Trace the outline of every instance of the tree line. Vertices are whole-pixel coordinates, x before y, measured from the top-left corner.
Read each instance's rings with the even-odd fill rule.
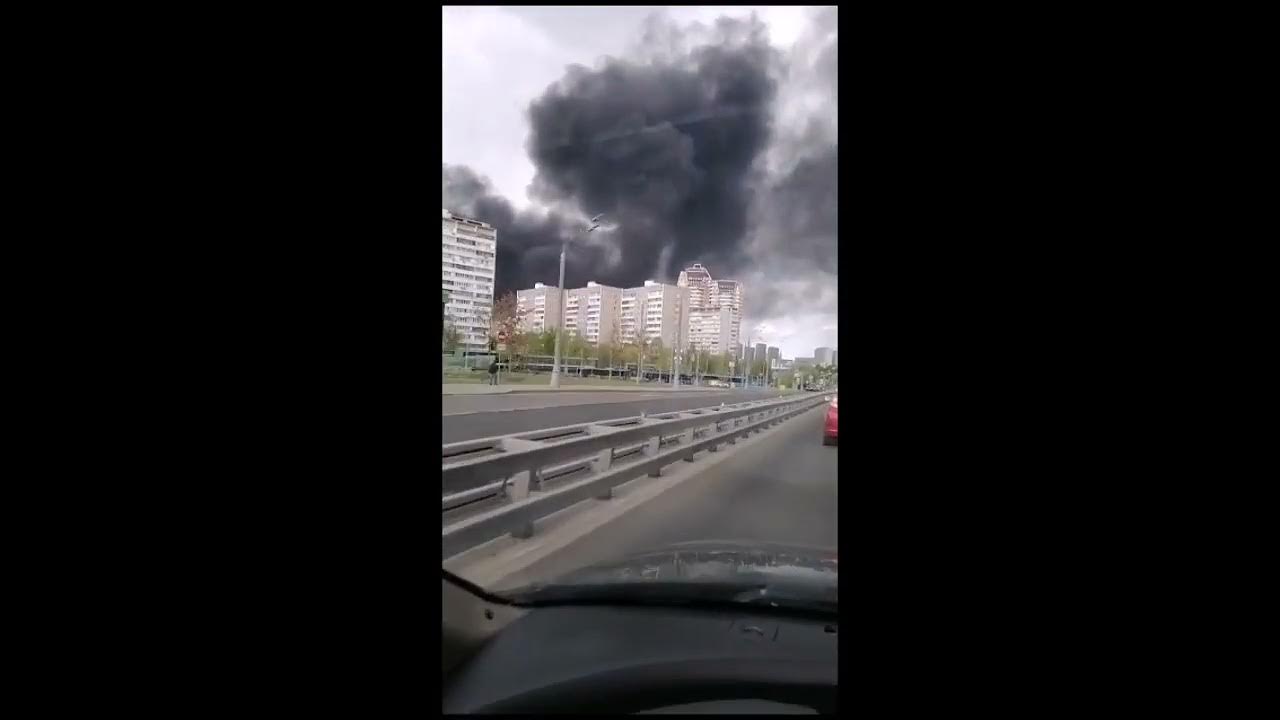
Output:
[[[576,366],[579,360],[586,361],[593,367],[618,369],[637,365],[642,357],[646,369],[670,370],[673,350],[663,344],[660,338],[639,338],[627,343],[619,342],[591,344],[578,334],[565,332],[561,337],[562,360]],[[495,301],[489,320],[489,345],[496,349],[499,343],[506,343],[502,359],[516,369],[533,357],[553,355],[556,331],[552,330],[537,332],[523,330],[515,292],[509,292]],[[704,350],[686,349],[682,356],[681,373],[687,375],[741,376],[747,374],[754,378],[763,376],[766,371],[766,360],[756,360],[749,369],[730,353],[712,353]],[[461,347],[461,334],[445,316],[441,350],[451,352]],[[619,319],[615,312],[612,337],[620,337]]]

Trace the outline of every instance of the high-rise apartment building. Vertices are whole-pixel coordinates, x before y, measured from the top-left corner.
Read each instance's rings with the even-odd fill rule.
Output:
[[[764,343],[757,343],[755,346],[755,358],[756,362],[764,362],[766,359],[766,355],[767,345]]]
[[[817,365],[830,365],[834,364],[833,355],[833,349],[829,347],[817,347],[814,352],[814,358]]]
[[[566,334],[580,336],[593,345],[617,343],[622,334],[621,289],[591,282],[585,287],[565,290],[564,320]],[[524,331],[540,332],[556,328],[560,320],[559,305],[561,293],[557,287],[536,283],[534,288],[517,291],[517,312],[520,317],[520,326]]]
[[[688,340],[691,348],[718,354],[732,352],[736,344],[740,342],[743,297],[741,283],[730,280],[714,280],[707,269],[698,262],[680,272],[677,281],[677,286],[689,289]]]
[[[579,335],[592,345],[615,343],[615,338],[621,334],[621,289],[603,285],[590,280],[585,288],[569,289],[566,294],[565,329],[568,334]]]
[[[691,309],[689,313],[688,334],[690,347],[716,354],[731,352],[736,343],[734,335],[735,323],[733,311],[730,307],[718,307],[707,309]]]
[[[442,209],[442,289],[448,292],[448,300],[445,304],[445,318],[459,333],[461,346],[468,351],[487,351],[490,320],[493,307],[497,233],[496,229],[487,223],[453,214],[448,209]]]
[[[536,283],[533,289],[517,290],[517,315],[519,319],[519,326],[522,331],[540,333],[557,327],[560,318],[559,314],[560,292],[558,287],[550,287],[541,283]]]
[[[727,327],[721,330],[719,347],[721,352],[730,350],[734,346],[741,341],[741,330],[743,303],[743,291],[741,282],[731,280],[716,280],[718,304],[722,310],[728,310]]]
[[[832,366],[838,366],[838,350],[832,350]]]
[[[696,263],[680,272],[677,281],[677,286],[689,288],[690,306],[698,309],[711,306],[715,291],[714,282],[709,273],[700,263]]]
[[[689,288],[670,285],[647,280],[643,286],[621,289],[620,294],[620,321],[621,343],[634,343],[640,335],[650,340],[660,339],[665,348],[685,347],[687,339],[687,319]]]

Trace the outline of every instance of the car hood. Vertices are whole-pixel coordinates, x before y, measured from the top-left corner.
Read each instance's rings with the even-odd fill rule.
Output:
[[[834,588],[838,578],[838,557],[835,549],[782,544],[741,541],[700,541],[668,545],[657,549],[628,555],[616,560],[583,568],[556,579],[555,583],[598,583],[654,580],[663,581],[692,580],[727,581],[748,577]]]

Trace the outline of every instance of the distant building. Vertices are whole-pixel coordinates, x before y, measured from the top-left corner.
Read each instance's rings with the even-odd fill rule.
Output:
[[[620,294],[620,323],[621,342],[634,343],[640,335],[650,340],[659,339],[666,348],[683,347],[687,340],[687,328],[686,315],[688,304],[689,288],[670,285],[647,280],[643,286],[623,289]]]
[[[815,349],[815,354],[814,356],[816,364],[821,365],[833,365],[833,349],[828,347],[819,347]]]
[[[767,351],[767,356],[770,367],[777,367],[777,362],[780,358],[780,349],[776,347],[769,347]]]
[[[487,223],[453,214],[448,209],[442,209],[442,289],[449,293],[444,312],[447,321],[458,331],[460,346],[467,351],[486,351],[494,298],[494,285],[497,233],[495,228]]]
[[[591,345],[618,343],[622,328],[621,305],[622,290],[590,281],[586,287],[565,290],[564,324],[566,335],[579,335]],[[536,282],[534,288],[517,291],[517,313],[520,319],[520,328],[526,331],[537,332],[556,329],[560,319],[559,305],[561,292],[555,287]]]
[[[832,366],[838,366],[838,350],[833,350],[832,355]]]
[[[519,319],[519,327],[522,331],[540,333],[558,327],[560,295],[559,288],[535,282],[534,289],[517,290],[517,315]]]
[[[736,345],[734,311],[727,306],[713,309],[691,310],[689,314],[688,335],[690,347],[716,354],[731,352]]]
[[[754,362],[755,349],[751,346],[746,346],[743,351],[743,370],[744,374],[749,371]]]
[[[765,360],[766,356],[767,347],[765,343],[757,343],[755,346],[755,358],[757,362],[762,362]]]
[[[621,289],[603,285],[590,280],[586,287],[568,290],[566,294],[565,329],[567,334],[580,336],[591,345],[608,344],[615,342],[615,331],[621,336]]]
[[[741,326],[744,300],[742,284],[738,281],[732,280],[716,280],[717,303],[722,311],[727,311],[727,316],[722,315],[719,345],[721,352],[727,351],[733,346],[741,342]]]
[[[815,364],[815,358],[811,357],[798,357],[794,359],[795,368],[813,367]]]
[[[690,307],[699,309],[710,307],[714,304],[715,284],[708,271],[698,262],[678,273],[677,286],[689,288]]]
[[[714,280],[707,269],[698,262],[680,272],[676,286],[688,289],[687,335],[689,347],[717,354],[728,353],[740,342],[743,296],[741,282],[730,280]]]

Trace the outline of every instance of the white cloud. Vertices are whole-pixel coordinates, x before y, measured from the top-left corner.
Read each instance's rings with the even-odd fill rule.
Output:
[[[679,23],[699,22],[705,25],[712,25],[718,17],[725,16],[740,18],[747,17],[754,12],[767,25],[771,44],[785,50],[790,48],[800,37],[808,20],[811,9],[800,6],[675,6],[664,8],[667,15]]]
[[[814,349],[818,347],[838,347],[837,318],[835,314],[818,314],[797,312],[754,325],[750,333],[750,344],[763,343],[780,348],[781,356],[788,359],[799,357],[812,357]],[[744,336],[746,328],[744,323]]]
[[[528,129],[524,114],[529,102],[563,74],[564,67],[578,59],[572,49],[552,42],[538,27],[498,8],[458,6],[442,8],[442,158],[445,163],[465,165],[490,178],[497,189],[517,207],[528,206],[526,188],[535,173],[524,147]]]

